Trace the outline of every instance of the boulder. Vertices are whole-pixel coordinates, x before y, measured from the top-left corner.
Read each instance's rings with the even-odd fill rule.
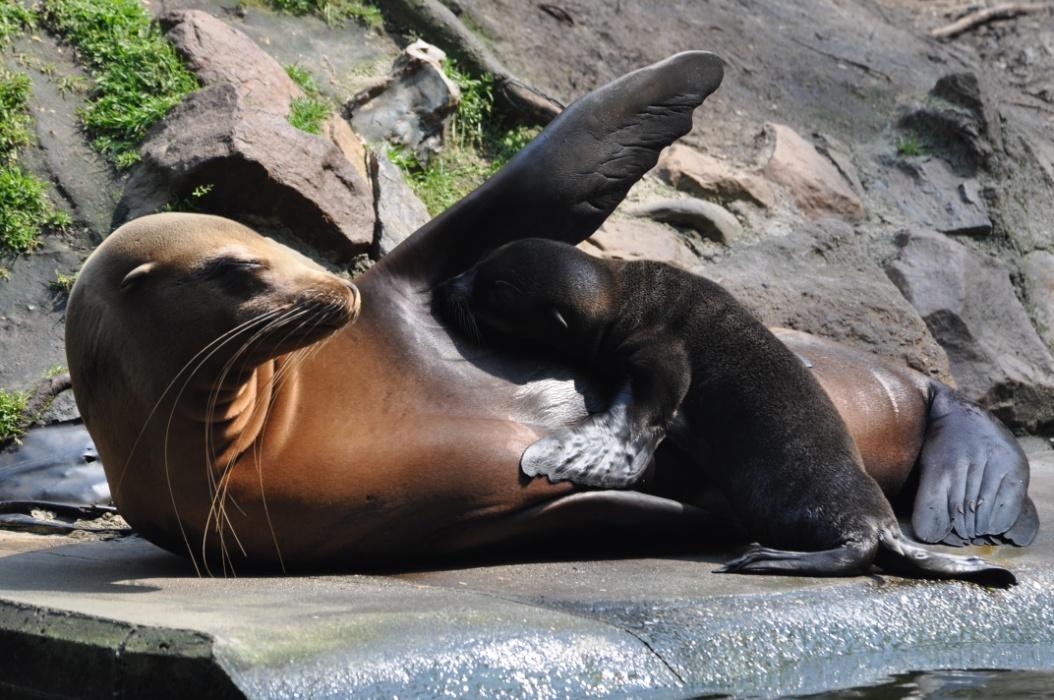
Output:
[[[871,261],[856,239],[853,230],[842,222],[827,219],[783,237],[773,237],[701,266],[700,272],[727,288],[769,325],[788,327],[826,337],[903,362],[927,375],[942,379],[949,379],[947,357],[915,310],[909,305],[879,267]]]
[[[1054,255],[1046,251],[1035,251],[1025,256],[1023,262],[1023,273],[1025,289],[1034,324],[1040,336],[1046,343],[1049,348],[1054,349]]]
[[[721,243],[727,243],[740,237],[743,231],[739,222],[733,214],[718,204],[695,198],[667,199],[651,200],[630,209],[627,213],[634,216],[695,230],[703,237]]]
[[[764,170],[768,177],[786,188],[800,211],[810,219],[833,217],[852,222],[861,220],[864,215],[864,208],[859,197],[833,162],[819,153],[813,145],[804,139],[788,126],[768,122],[765,132],[772,149]]]
[[[690,270],[698,265],[698,259],[683,237],[671,228],[655,222],[614,217],[609,219],[589,238],[579,245],[582,250],[600,257],[627,260],[654,260],[674,265],[681,268]]]
[[[890,204],[899,208],[908,219],[923,228],[931,228],[949,235],[987,236],[992,232],[992,222],[978,181],[973,178],[963,178],[957,175],[945,161],[937,158],[899,158],[889,173],[890,191],[893,195]]]
[[[740,200],[748,201],[766,208],[771,208],[775,202],[775,196],[770,185],[763,177],[734,167],[730,164],[684,144],[676,144],[663,151],[657,166],[657,172],[662,179],[677,189],[699,197],[725,202]]]
[[[168,114],[143,145],[141,162],[134,167],[114,215],[114,226],[138,216],[188,204],[194,208],[268,226],[288,227],[299,239],[335,260],[344,261],[371,248],[374,231],[372,190],[339,149],[328,140],[294,128],[279,114],[247,106],[234,86],[224,83],[193,93]],[[194,199],[192,193],[202,185],[209,188],[204,197]]]
[[[237,88],[243,104],[247,107],[288,114],[290,100],[305,96],[299,86],[291,80],[282,66],[263,50],[246,34],[199,9],[169,12],[160,19],[162,26],[168,29],[166,37],[205,85],[229,84]]]
[[[933,151],[940,154],[962,175],[971,176],[980,168],[989,166],[1002,143],[995,111],[983,92],[976,74],[966,72],[943,75],[931,89],[928,100],[909,104],[900,109],[897,121],[899,127],[911,132]]]
[[[1030,432],[1054,429],[1054,359],[1031,325],[1027,312],[1015,294],[1007,267],[996,258],[976,252],[956,241],[935,232],[910,232],[897,235],[898,257],[886,267],[889,277],[924,318],[929,329],[948,354],[953,374],[962,392],[991,410],[1013,428]]]
[[[445,54],[438,48],[419,40],[406,48],[394,62],[391,75],[383,82],[356,95],[345,105],[345,112],[356,131],[369,141],[395,141],[412,149],[420,159],[427,159],[441,145],[445,120],[455,112],[460,100],[460,90],[444,73],[441,64]]]
[[[429,212],[423,203],[404,180],[401,172],[384,153],[375,151],[370,153],[370,174],[373,185],[378,229],[376,244],[372,254],[376,259],[386,255],[396,246],[431,219]]]

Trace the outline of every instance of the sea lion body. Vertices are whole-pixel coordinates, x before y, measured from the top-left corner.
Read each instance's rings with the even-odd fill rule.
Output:
[[[725,567],[731,571],[839,575],[866,572],[879,554],[895,560],[893,569],[921,574],[1012,581],[1009,571],[971,559],[933,555],[904,542],[893,511],[877,482],[867,474],[857,447],[834,404],[801,359],[718,284],[660,262],[601,260],[562,243],[531,238],[503,246],[438,290],[450,318],[468,328],[515,337],[555,349],[562,356],[627,379],[628,398],[613,421],[607,412],[592,416],[580,428],[562,429],[527,448],[521,463],[525,473],[600,488],[629,486],[639,481],[658,442],[668,433],[729,500],[751,537],[778,549],[756,548]],[[628,436],[604,434],[611,423],[629,425]],[[626,443],[625,455],[616,447]]]
[[[524,449],[548,432],[575,424],[602,407],[608,396],[589,375],[527,350],[483,349],[436,318],[432,289],[503,243],[541,232],[566,242],[579,242],[596,229],[640,176],[655,165],[659,151],[692,127],[692,111],[721,83],[721,61],[711,54],[689,51],[630,74],[574,103],[481,188],[437,217],[353,282],[359,296],[340,278],[243,226],[216,217],[171,213],[137,219],[111,234],[84,264],[67,305],[67,355],[78,405],[100,454],[115,502],[134,527],[153,542],[209,565],[333,569],[411,565],[431,557],[500,550],[519,542],[551,543],[553,536],[594,527],[597,535],[582,542],[586,552],[629,531],[667,534],[699,532],[709,518],[693,494],[706,486],[675,459],[660,456],[656,479],[638,490],[585,491],[571,484],[522,479],[518,464]],[[244,311],[281,313],[309,289],[328,291],[346,322],[301,316],[299,337],[287,335],[295,326],[238,325]],[[871,373],[872,362],[863,357],[837,390],[850,399]],[[265,259],[268,265],[208,268],[224,252]],[[911,428],[925,433],[925,417]]]

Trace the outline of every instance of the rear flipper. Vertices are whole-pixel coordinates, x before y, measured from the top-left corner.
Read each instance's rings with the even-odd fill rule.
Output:
[[[1008,570],[994,565],[974,556],[965,557],[930,552],[906,541],[894,530],[883,528],[876,541],[854,541],[837,548],[813,552],[801,552],[772,549],[753,544],[746,553],[717,570],[721,573],[750,573],[816,576],[847,576],[866,573],[873,563],[888,573],[915,578],[968,580],[990,586],[1007,587],[1017,584],[1016,576]]]
[[[523,473],[531,477],[545,475],[552,482],[567,480],[579,485],[602,488],[627,488],[640,480],[649,466],[655,451],[663,436],[662,429],[650,427],[634,431],[628,414],[632,396],[627,385],[617,396],[608,410],[591,416],[577,426],[556,431],[530,445],[522,455],[520,464]]]
[[[1029,481],[1028,461],[1013,435],[992,415],[945,385],[933,385],[926,438],[919,459],[920,479],[913,510],[912,525],[915,536],[925,542],[960,546],[965,544],[1010,543],[1021,546],[1030,545],[1038,530],[1039,522],[1034,507],[1026,494]]]

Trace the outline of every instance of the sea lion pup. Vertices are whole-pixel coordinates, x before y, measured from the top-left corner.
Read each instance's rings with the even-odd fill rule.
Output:
[[[865,472],[860,454],[836,408],[802,361],[720,285],[659,262],[600,260],[565,244],[541,239],[529,239],[505,245],[439,288],[437,295],[454,322],[528,340],[592,367],[609,369],[627,378],[627,386],[607,412],[589,418],[594,435],[597,421],[629,426],[631,449],[611,459],[598,452],[594,461],[580,458],[591,446],[576,441],[574,433],[540,441],[526,450],[521,463],[525,473],[602,488],[629,486],[640,479],[658,442],[668,433],[723,492],[753,538],[763,542],[720,569],[725,572],[842,575],[862,574],[874,564],[894,573],[931,578],[958,578],[1005,586],[1017,582],[1012,572],[974,557],[956,557],[929,552],[904,540],[892,509],[877,483]],[[627,420],[610,418],[624,411]]]

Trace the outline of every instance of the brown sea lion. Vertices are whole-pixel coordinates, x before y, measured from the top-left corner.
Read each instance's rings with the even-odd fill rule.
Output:
[[[658,484],[633,491],[582,491],[571,485],[521,480],[518,463],[524,449],[547,432],[574,424],[605,403],[605,392],[584,374],[529,352],[482,349],[435,319],[431,289],[501,244],[540,233],[574,244],[590,235],[657,159],[659,151],[692,127],[692,112],[721,81],[721,62],[711,54],[690,51],[628,75],[578,100],[482,187],[432,221],[358,279],[359,320],[336,328],[337,316],[354,317],[355,296],[344,282],[236,223],[203,215],[163,214],[132,221],[111,235],[87,261],[68,300],[66,350],[78,404],[100,453],[117,507],[145,537],[176,552],[235,565],[341,567],[395,565],[528,540],[551,542],[551,535],[594,525],[604,529],[589,546],[619,540],[620,527],[643,532],[689,532],[708,521],[705,512]],[[267,325],[297,302],[296,280],[348,305],[311,331]],[[865,358],[840,388],[850,402],[876,363]],[[250,305],[261,310],[254,325],[238,326]],[[658,475],[680,473],[660,453]],[[920,444],[927,425],[922,417],[912,427]]]
[[[659,443],[668,435],[725,495],[751,538],[764,542],[723,567],[722,571],[811,575],[852,575],[866,572],[876,562],[893,571],[930,578],[963,578],[1007,586],[1017,581],[1011,572],[974,557],[955,557],[927,551],[904,540],[892,508],[876,481],[866,473],[860,453],[836,407],[801,359],[719,284],[661,262],[602,260],[561,242],[528,239],[506,244],[436,290],[450,321],[470,333],[495,334],[555,350],[561,358],[625,380],[625,388],[608,409],[593,415],[579,426],[560,430],[529,446],[520,461],[525,474],[597,488],[628,488],[640,482]]]

